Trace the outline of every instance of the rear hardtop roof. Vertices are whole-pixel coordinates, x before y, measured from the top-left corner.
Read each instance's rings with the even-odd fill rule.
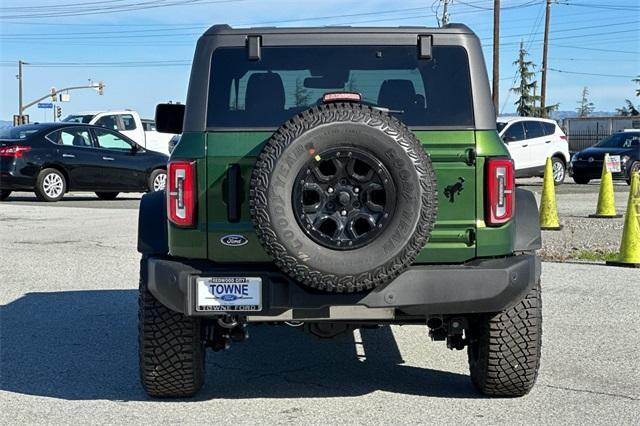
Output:
[[[252,34],[328,34],[350,33],[354,34],[359,33],[374,33],[378,34],[389,33],[393,34],[404,33],[453,34],[465,34],[474,35],[473,31],[467,25],[454,23],[438,28],[422,26],[375,27],[330,26],[318,27],[265,27],[233,28],[226,24],[218,24],[211,27],[203,34],[206,36]]]

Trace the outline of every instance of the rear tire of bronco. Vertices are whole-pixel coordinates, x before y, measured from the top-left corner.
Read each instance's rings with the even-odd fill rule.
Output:
[[[200,319],[194,319],[173,311],[161,304],[149,291],[147,287],[147,258],[143,257],[140,264],[139,311],[139,362],[141,382],[143,387],[149,396],[156,397],[171,397],[175,398],[192,396],[203,386],[205,370],[204,366],[205,350],[202,335],[202,323]]]
[[[529,392],[535,383],[540,363],[541,351],[542,320],[540,286],[539,281],[518,304],[493,316],[484,316],[478,321],[471,324],[470,339],[468,351],[471,379],[475,387],[484,394],[492,396],[513,397],[523,396]]]
[[[429,239],[435,221],[437,206],[437,190],[435,174],[430,160],[416,136],[399,120],[368,106],[358,104],[338,103],[318,106],[296,115],[275,132],[263,149],[254,169],[251,181],[250,202],[252,219],[260,241],[277,266],[299,282],[316,289],[332,292],[354,292],[368,290],[391,281],[412,264]]]

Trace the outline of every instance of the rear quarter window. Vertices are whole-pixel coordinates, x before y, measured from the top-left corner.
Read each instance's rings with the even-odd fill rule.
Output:
[[[292,47],[264,47],[260,61],[248,61],[246,48],[218,48],[213,55],[207,117],[207,128],[276,128],[296,114],[319,103],[326,92],[355,91],[362,95],[363,103],[389,109],[391,114],[411,126],[473,126],[473,109],[468,57],[465,48],[453,46],[434,46],[432,60],[418,59],[415,46],[314,46]]]
[[[552,123],[543,122],[542,125],[544,130],[544,134],[547,135],[552,135],[555,133],[556,129],[556,125]]]

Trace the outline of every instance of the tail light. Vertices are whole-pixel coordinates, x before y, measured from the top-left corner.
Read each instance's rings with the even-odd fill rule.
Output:
[[[561,139],[565,141],[567,141],[567,136],[565,135],[561,135],[560,138]]]
[[[11,145],[9,146],[0,147],[0,157],[10,157],[21,158],[24,154],[32,149],[30,146]]]
[[[511,219],[514,213],[515,202],[514,191],[515,184],[514,179],[514,169],[512,160],[506,159],[488,159],[486,166],[486,174],[485,221],[488,226],[498,226],[505,223]]]
[[[171,222],[180,227],[192,227],[195,223],[195,206],[196,194],[195,181],[196,175],[195,162],[179,161],[173,161],[168,164],[167,199],[168,217]]]

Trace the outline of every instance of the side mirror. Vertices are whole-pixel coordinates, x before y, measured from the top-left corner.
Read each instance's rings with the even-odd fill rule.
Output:
[[[179,104],[158,104],[156,107],[155,116],[156,130],[161,133],[181,134],[183,130],[183,126],[185,109],[185,105]]]
[[[503,139],[504,142],[507,143],[516,141],[516,137],[514,136],[504,136]]]

